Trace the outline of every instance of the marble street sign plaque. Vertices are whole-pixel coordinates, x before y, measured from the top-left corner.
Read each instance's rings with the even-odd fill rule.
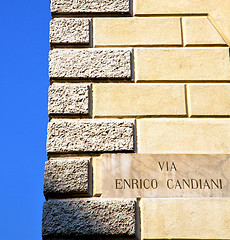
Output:
[[[206,154],[202,155],[190,154],[186,155],[168,154],[102,154],[102,197],[107,198],[137,198],[141,197],[150,198],[157,197],[161,198],[176,197],[230,197],[230,155],[210,155]]]

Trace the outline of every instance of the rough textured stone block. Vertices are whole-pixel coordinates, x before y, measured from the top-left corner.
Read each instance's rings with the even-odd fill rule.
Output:
[[[65,84],[53,83],[49,88],[49,97],[48,110],[49,114],[70,114],[85,115],[89,115],[89,93],[90,95],[89,85],[85,84]]]
[[[46,161],[45,165],[44,186],[44,194],[46,197],[59,196],[63,195],[65,196],[88,195],[92,194],[91,184],[92,178],[91,173],[90,158],[86,159],[68,159],[52,160]]]
[[[167,154],[174,153],[183,153],[187,154],[191,153],[204,154],[230,154],[230,121],[226,119],[141,119],[137,121],[137,144],[138,153],[163,153]]]
[[[182,84],[177,85],[167,84],[129,84],[112,84],[107,83],[103,84],[93,84],[93,112],[94,116],[139,116],[174,115],[186,115],[185,92],[185,86]]]
[[[131,50],[111,49],[56,49],[50,51],[50,57],[49,72],[50,78],[54,78],[91,79],[110,78],[115,79],[131,79]]]
[[[99,198],[94,199],[63,200],[49,200],[44,203],[43,210],[43,238],[54,237],[64,238],[73,237],[81,237],[85,239],[84,237],[92,237],[89,239],[97,239],[97,237],[102,236],[107,239],[106,237],[131,237],[135,238],[136,230],[135,209],[136,201],[131,199],[121,200],[103,200]]]
[[[208,198],[210,199],[141,199],[141,219],[142,239],[230,239],[230,198],[214,199]]]
[[[133,143],[134,131],[133,133],[134,124],[133,120],[111,120],[101,119],[99,120],[53,120],[49,123],[48,127],[47,146],[47,153],[56,152],[87,152],[91,151],[95,152],[108,151],[134,151],[134,141]]]
[[[94,46],[131,46],[160,45],[182,45],[181,32],[181,26],[179,17],[173,17],[169,18],[165,17],[145,18],[139,17],[141,18],[97,18],[93,19]]]
[[[64,13],[68,14],[75,13],[128,13],[129,11],[129,0],[74,0],[76,1],[70,0],[51,0],[51,13]]]
[[[175,49],[144,48],[137,48],[134,50],[135,62],[135,75],[136,81],[149,81],[164,80],[162,81],[171,80],[190,80],[197,81],[230,80],[229,48],[225,47],[220,48],[216,47],[217,48],[179,48]]]
[[[207,17],[184,17],[183,19],[182,17],[184,42],[185,46],[202,45],[227,45],[226,43],[218,32]]]
[[[89,19],[81,18],[55,18],[51,20],[50,25],[50,43],[53,44],[89,44],[90,38],[89,39],[90,32],[89,34],[90,28],[90,21]]]
[[[134,0],[134,15],[155,15],[168,14],[166,15],[176,14],[180,15],[184,14],[188,15],[195,14],[200,14],[204,15],[205,14],[209,15],[209,18],[212,19],[212,23],[215,24],[215,27],[218,27],[220,32],[223,37],[225,37],[229,45],[230,34],[230,30],[229,26],[230,22],[230,10],[229,6],[230,2],[229,0],[203,0],[198,2],[197,0],[179,0],[175,1],[167,0],[162,1],[154,0]]]
[[[191,116],[215,116],[219,115],[224,116],[229,116],[230,114],[230,85],[224,84],[204,84],[206,85],[199,84],[201,85],[194,84],[196,85],[189,84],[188,86],[189,110]]]

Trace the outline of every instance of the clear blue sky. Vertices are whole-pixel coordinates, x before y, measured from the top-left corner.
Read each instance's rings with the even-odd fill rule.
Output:
[[[0,96],[1,116],[0,120],[1,132],[1,165],[0,182],[1,186],[0,206],[1,210],[0,217],[1,220],[0,225],[1,232],[0,239],[5,240],[41,240],[41,229],[42,205],[44,201],[43,192],[43,179],[44,163],[46,160],[46,131],[48,119],[47,112],[47,93],[49,84],[48,73],[48,61],[49,41],[48,37],[50,16],[49,5],[49,0],[39,0],[35,1],[31,0],[3,0],[0,4],[1,13],[0,30],[0,44],[1,92]]]

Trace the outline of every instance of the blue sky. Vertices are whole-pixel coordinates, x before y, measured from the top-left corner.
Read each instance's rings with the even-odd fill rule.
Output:
[[[36,1],[26,0],[12,0],[10,1],[1,1],[0,41],[1,45],[0,57],[1,75],[1,92],[0,96],[1,112],[0,124],[1,128],[1,171],[0,175],[1,193],[0,202],[1,210],[0,219],[1,239],[6,240],[41,240],[41,229],[42,205],[44,201],[43,192],[43,179],[44,163],[46,160],[46,152],[45,148],[46,140],[46,131],[48,119],[47,108],[47,94],[49,83],[48,75],[49,27],[50,16],[49,5],[49,0],[40,0]]]

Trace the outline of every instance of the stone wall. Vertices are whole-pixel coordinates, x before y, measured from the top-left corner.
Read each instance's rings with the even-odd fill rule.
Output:
[[[48,159],[45,166],[44,193],[46,200],[43,210],[43,240],[112,239],[230,239],[230,199],[198,199],[124,198],[108,199],[102,197],[101,178],[101,154],[105,153],[192,154],[230,154],[230,68],[229,55],[230,33],[230,0],[161,0],[51,0],[50,44],[49,67],[50,86],[49,91],[49,119],[47,139],[47,153]]]

